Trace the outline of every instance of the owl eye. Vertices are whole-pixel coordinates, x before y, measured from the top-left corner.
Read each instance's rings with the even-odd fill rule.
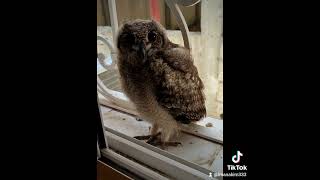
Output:
[[[148,40],[151,42],[154,42],[156,39],[157,35],[154,31],[150,31],[152,32],[149,32],[148,36]]]

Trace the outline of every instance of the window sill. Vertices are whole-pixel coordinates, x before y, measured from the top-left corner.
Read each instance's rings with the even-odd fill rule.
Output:
[[[207,172],[222,172],[223,166],[222,168],[223,149],[222,145],[200,137],[195,134],[189,133],[182,133],[178,140],[178,141],[182,143],[182,146],[173,147],[169,147],[164,151],[158,148],[156,148],[150,145],[132,138],[133,136],[144,135],[149,134],[149,130],[150,124],[145,121],[137,121],[134,115],[120,112],[103,106],[101,106],[101,111],[103,118],[104,125],[107,129],[107,140],[109,147],[114,148],[119,151],[122,147],[120,146],[118,141],[112,133],[110,135],[110,130],[124,138],[140,145],[147,148],[171,158],[178,159],[182,162],[189,164],[191,163],[201,167],[203,171]],[[213,122],[213,126],[217,129],[221,128],[221,135],[222,133],[222,120],[212,120],[211,118],[207,118],[206,120],[200,123],[205,123],[209,121]],[[198,125],[192,128],[197,128],[201,127],[209,133],[213,129],[203,127]],[[218,122],[221,121],[221,124]]]

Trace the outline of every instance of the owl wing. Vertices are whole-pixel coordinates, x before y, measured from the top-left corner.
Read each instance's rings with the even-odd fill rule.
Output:
[[[162,52],[162,56],[158,56],[150,61],[150,69],[154,86],[154,93],[156,97],[158,103],[165,109],[178,121],[185,123],[189,123],[192,121],[196,121],[206,116],[205,99],[203,92],[204,87],[202,82],[199,76],[196,68],[193,64],[191,57],[187,49],[181,48],[174,48],[174,49],[167,51]]]

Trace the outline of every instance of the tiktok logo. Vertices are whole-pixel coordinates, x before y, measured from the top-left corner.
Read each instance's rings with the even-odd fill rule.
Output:
[[[243,155],[240,151],[237,151],[237,154],[232,157],[232,161],[235,163],[239,163],[240,161],[240,156],[244,156]]]
[[[227,165],[228,171],[247,171],[247,165],[241,165],[237,164],[239,165]],[[240,161],[241,156],[243,156],[243,154],[239,151],[237,151],[236,155],[232,156],[232,159],[233,163],[239,163]],[[246,174],[245,175],[246,177]]]

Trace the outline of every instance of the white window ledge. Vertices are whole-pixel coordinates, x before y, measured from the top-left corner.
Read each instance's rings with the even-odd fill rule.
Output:
[[[151,125],[145,121],[137,121],[135,116],[125,113],[123,113],[101,106],[101,112],[103,116],[103,120],[107,134],[107,140],[109,147],[128,155],[128,147],[123,149],[124,145],[123,143],[130,142],[154,152],[154,153],[163,155],[170,159],[174,159],[181,163],[186,164],[194,168],[199,170],[207,175],[210,172],[223,172],[223,146],[220,144],[198,136],[199,135],[188,133],[181,133],[181,135],[177,141],[181,142],[183,146],[172,147],[168,147],[165,151],[133,138],[134,136],[147,135],[149,134],[149,128]],[[222,120],[213,120],[210,118],[203,121],[204,124],[209,121],[213,124],[213,127],[208,127],[196,126],[199,131],[199,127],[200,127],[208,133],[213,134],[217,132],[211,132],[212,129],[220,129],[222,134]],[[129,156],[144,162],[145,158],[144,155],[139,152],[133,151],[129,151]],[[145,163],[149,165],[150,161]]]

